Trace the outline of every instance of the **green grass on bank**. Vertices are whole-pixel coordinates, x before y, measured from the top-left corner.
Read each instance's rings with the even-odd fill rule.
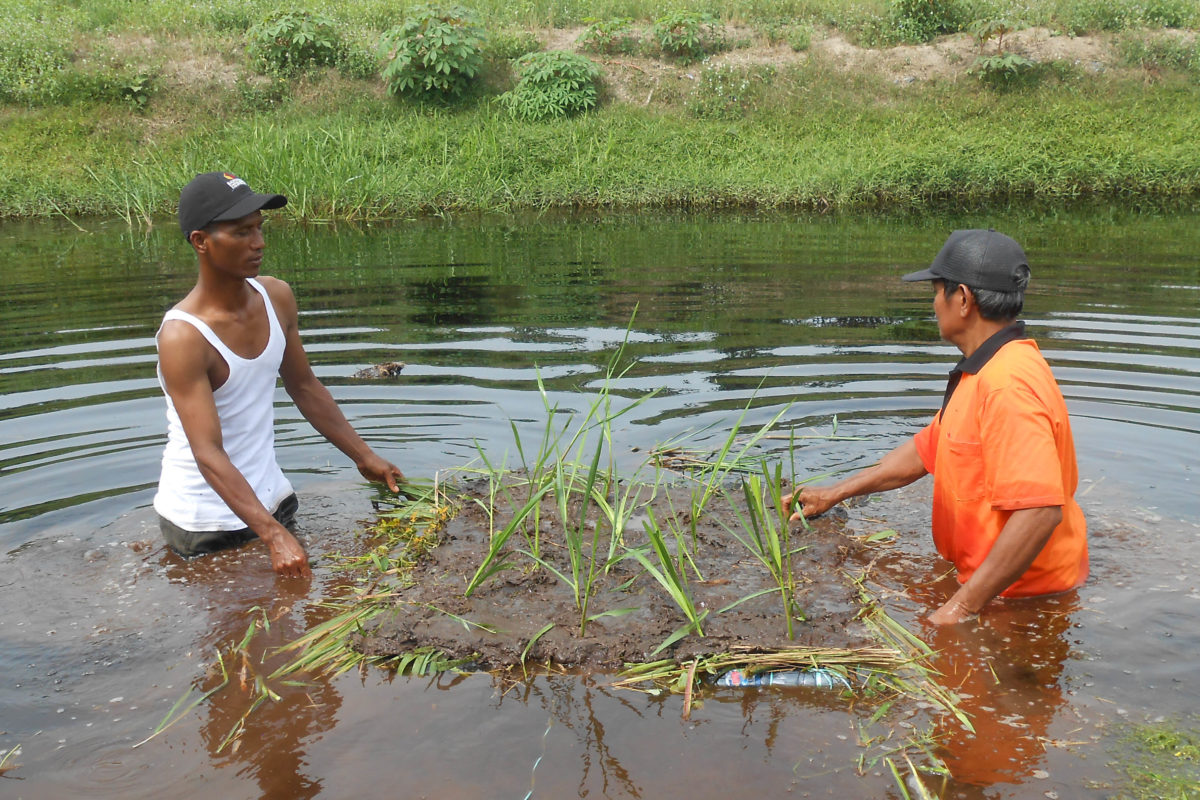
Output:
[[[624,17],[648,22],[667,11],[682,10],[710,13],[730,23],[752,24],[787,19],[806,19],[820,25],[834,26],[854,37],[877,28],[893,12],[898,0],[677,0],[669,4],[647,0],[474,0],[460,4],[475,10],[489,27],[504,26],[547,28],[580,25],[589,20]],[[0,0],[0,17],[8,20],[33,19],[88,35],[127,31],[194,36],[199,31],[244,31],[281,7],[277,0],[201,0],[189,3],[163,0]],[[923,0],[929,5],[944,7],[963,19],[1004,18],[1023,26],[1043,26],[1074,35],[1146,26],[1188,28],[1200,26],[1200,6],[1193,0],[940,0]],[[311,11],[325,14],[354,28],[382,30],[397,24],[407,12],[426,4],[420,0],[296,0],[287,4],[288,11]]]
[[[1200,46],[1193,31],[1162,32],[1138,26],[1200,23],[1197,0],[1011,3],[1006,0],[936,0],[956,7],[961,19],[997,14],[1062,30],[1113,30],[1122,68],[1097,72],[1067,61],[1041,64],[1003,92],[965,75],[900,86],[883,73],[845,73],[818,55],[774,66],[671,65],[664,77],[635,84],[646,70],[626,71],[626,103],[610,83],[598,110],[569,120],[515,122],[493,100],[513,83],[508,58],[491,52],[480,89],[456,106],[428,106],[386,97],[379,77],[363,70],[362,53],[406,8],[375,0],[300,3],[344,22],[355,63],[289,76],[262,74],[245,52],[246,30],[276,8],[265,0],[172,3],[150,0],[132,6],[125,0],[0,0],[0,108],[0,217],[116,214],[132,221],[171,213],[181,185],[198,171],[224,168],[291,196],[289,213],[304,218],[378,218],[433,211],[561,207],[791,207],[813,209],[915,206],[938,199],[974,202],[1018,197],[1189,196],[1200,192]],[[863,34],[862,18],[884,19],[907,0],[866,0],[848,4],[822,0],[683,3],[765,31],[785,14],[823,27],[821,34]],[[514,25],[571,24],[590,15],[651,19],[659,9],[630,0],[585,5],[571,0],[474,4],[496,42]]]
[[[459,110],[421,108],[355,92],[355,83],[254,113],[205,113],[164,124],[162,119],[113,106],[74,106],[5,113],[0,135],[0,215],[102,214],[136,218],[171,213],[181,185],[199,170],[225,168],[290,197],[289,213],[302,218],[377,218],[448,209],[496,210],[523,207],[582,206],[859,208],[916,205],[938,199],[977,201],[1015,197],[1070,198],[1091,195],[1173,197],[1200,193],[1200,86],[1184,81],[1149,87],[1136,83],[1056,83],[1018,92],[964,91],[957,85],[897,88],[883,84],[851,85],[844,77],[797,75],[791,79],[809,92],[780,91],[786,102],[735,121],[705,120],[666,110],[611,104],[595,113],[547,123],[516,122],[489,101]]]

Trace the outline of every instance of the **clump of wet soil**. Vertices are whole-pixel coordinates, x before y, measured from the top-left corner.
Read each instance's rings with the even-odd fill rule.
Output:
[[[620,558],[603,570],[609,550],[608,530],[602,527],[599,538],[596,588],[583,632],[572,586],[527,556],[533,531],[512,535],[502,552],[512,566],[488,579],[467,598],[464,591],[489,550],[489,528],[500,531],[513,516],[499,514],[489,523],[486,486],[470,486],[459,501],[460,513],[441,531],[439,544],[413,568],[411,585],[395,594],[395,607],[374,620],[354,646],[369,656],[394,656],[427,646],[486,670],[514,666],[526,661],[594,671],[612,671],[629,664],[667,658],[682,660],[744,648],[765,651],[799,646],[853,648],[879,645],[856,618],[860,608],[857,589],[848,575],[861,563],[862,545],[843,533],[845,518],[835,513],[790,529],[796,604],[805,618],[794,623],[794,639],[787,639],[783,604],[778,591],[751,597],[778,585],[762,562],[729,531],[744,531],[745,504],[739,488],[713,497],[692,528],[691,507],[693,484],[660,485],[653,500],[643,504],[625,529],[618,554],[647,545],[645,523],[651,514],[665,534],[673,554],[683,545],[696,567],[687,566],[687,588],[699,612],[709,612],[702,622],[703,637],[693,632],[661,651],[659,646],[688,620],[679,607],[648,571],[633,557]],[[542,558],[565,575],[571,575],[561,516],[551,500],[544,500],[541,509],[538,538]],[[589,513],[584,556],[590,549],[595,513]],[[578,520],[579,504],[573,499],[567,518]],[[646,550],[647,559],[658,567],[655,556]],[[554,627],[537,636],[551,622]]]

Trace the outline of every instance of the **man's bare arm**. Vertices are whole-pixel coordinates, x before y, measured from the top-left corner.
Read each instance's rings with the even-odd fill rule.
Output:
[[[394,493],[398,488],[397,481],[403,481],[403,475],[397,467],[379,456],[369,447],[350,424],[328,390],[313,373],[299,336],[298,313],[294,296],[289,286],[281,280],[259,278],[271,296],[285,334],[286,345],[280,372],[285,389],[303,415],[313,427],[353,461],[361,474],[369,480],[386,484]]]
[[[934,624],[955,624],[978,612],[989,602],[1024,574],[1041,551],[1062,519],[1062,507],[1048,506],[1013,511],[985,559],[966,582],[962,584],[953,596],[927,619]]]
[[[902,487],[912,483],[927,474],[912,438],[888,453],[876,464],[859,471],[845,479],[827,487],[815,487],[803,486],[784,498],[789,508],[797,501],[802,503],[802,512],[805,517],[818,516],[848,498]],[[791,521],[799,521],[801,512],[791,514]]]

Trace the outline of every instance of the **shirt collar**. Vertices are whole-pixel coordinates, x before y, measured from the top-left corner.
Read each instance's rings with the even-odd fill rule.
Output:
[[[968,357],[963,357],[949,373],[946,389],[939,414],[943,413],[959,383],[963,374],[977,374],[1006,343],[1027,338],[1025,334],[1025,325],[1023,321],[1015,321],[991,336],[976,350]]]

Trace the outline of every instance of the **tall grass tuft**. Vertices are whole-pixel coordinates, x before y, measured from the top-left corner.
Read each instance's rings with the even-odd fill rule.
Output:
[[[805,619],[804,611],[795,604],[796,580],[792,565],[792,555],[803,548],[793,549],[790,537],[789,510],[782,499],[782,464],[777,464],[773,476],[764,460],[761,467],[761,475],[751,475],[742,479],[742,490],[748,512],[743,516],[734,502],[730,504],[737,514],[745,533],[731,528],[726,528],[740,542],[767,568],[780,593],[788,638],[794,639],[793,619]]]

